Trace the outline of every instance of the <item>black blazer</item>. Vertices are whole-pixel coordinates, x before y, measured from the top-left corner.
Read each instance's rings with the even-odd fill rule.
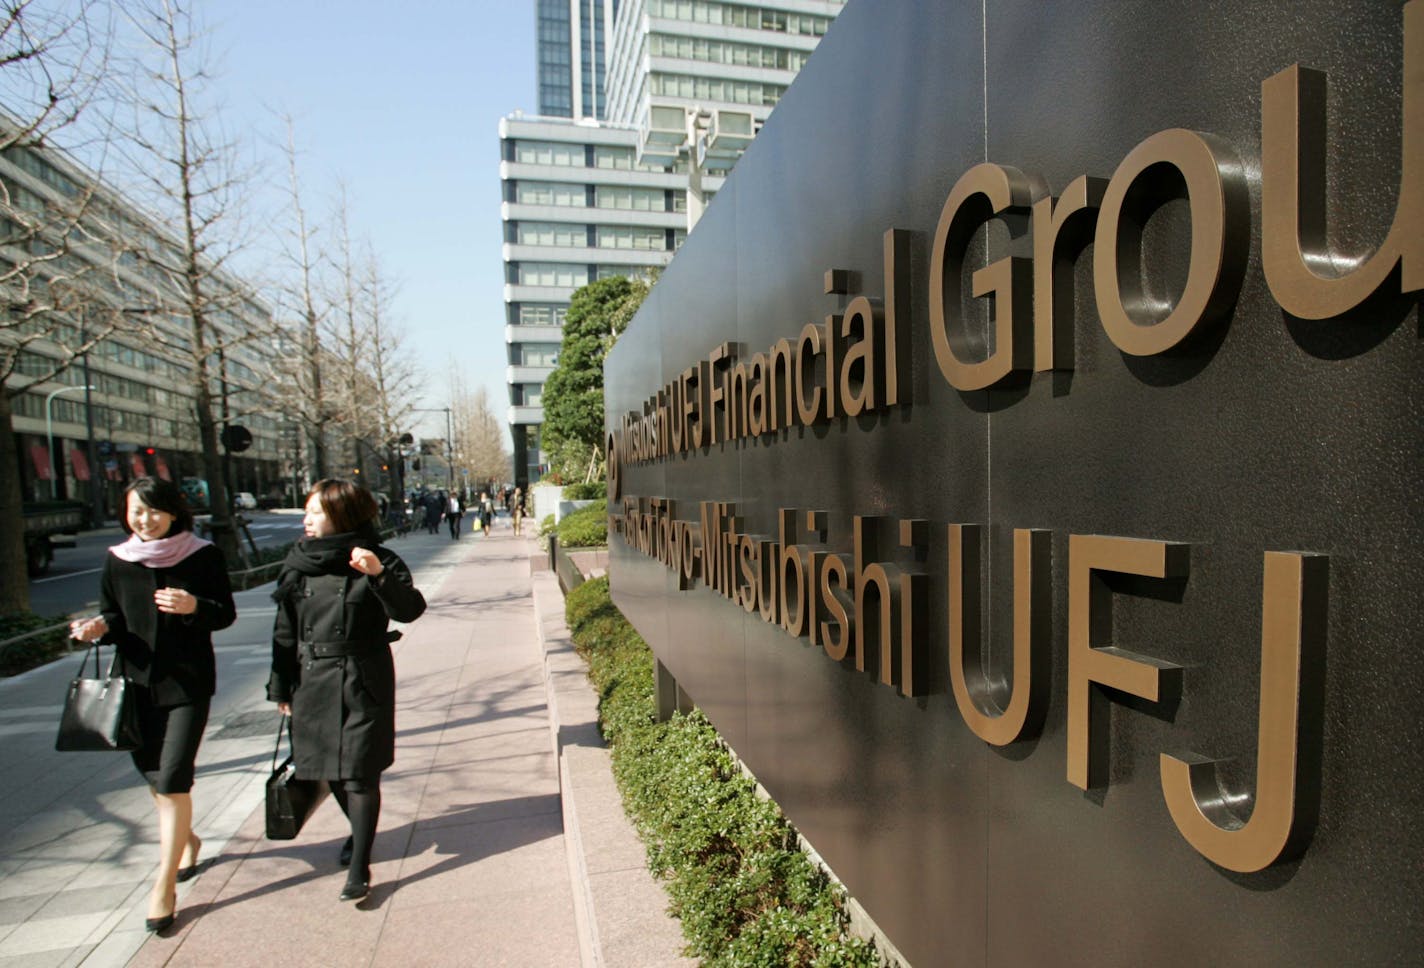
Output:
[[[171,568],[160,569],[125,561],[112,554],[106,556],[100,587],[100,611],[110,629],[101,641],[116,645],[125,662],[127,676],[149,689],[157,706],[181,705],[212,696],[215,691],[215,663],[211,633],[233,624],[236,614],[224,560],[216,546],[205,546]],[[184,616],[160,613],[154,601],[154,592],[161,587],[182,588],[197,597],[197,612]]]

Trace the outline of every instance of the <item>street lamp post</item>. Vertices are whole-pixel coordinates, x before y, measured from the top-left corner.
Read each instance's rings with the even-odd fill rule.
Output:
[[[54,452],[52,422],[52,402],[54,397],[62,393],[74,391],[91,391],[97,388],[87,384],[80,386],[72,386],[62,387],[51,392],[47,395],[45,404],[48,454],[51,463],[50,492],[51,501],[57,499],[57,466],[54,459]]]

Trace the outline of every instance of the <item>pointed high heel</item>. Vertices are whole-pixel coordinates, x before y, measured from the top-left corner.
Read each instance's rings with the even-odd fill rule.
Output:
[[[146,930],[151,933],[159,934],[172,926],[176,918],[176,910],[175,912],[158,918],[145,918],[145,924]]]
[[[186,882],[197,875],[200,867],[199,854],[202,844],[202,840],[194,835],[190,835],[190,843],[192,860],[191,864],[178,870],[175,877],[178,882]]]
[[[369,874],[365,880],[348,879],[339,896],[340,901],[359,901],[367,897],[370,891],[370,885]]]

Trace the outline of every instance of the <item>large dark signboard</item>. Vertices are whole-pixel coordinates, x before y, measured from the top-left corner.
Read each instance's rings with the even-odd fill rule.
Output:
[[[1227,3],[855,0],[847,7],[607,362],[614,596],[655,652],[913,965],[1416,964],[1424,939],[1424,716],[1424,446],[1424,2]]]

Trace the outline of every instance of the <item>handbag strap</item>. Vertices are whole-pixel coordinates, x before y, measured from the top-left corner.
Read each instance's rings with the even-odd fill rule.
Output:
[[[279,725],[272,762],[272,769],[275,773],[277,766],[282,736],[284,729],[288,731],[289,747],[291,749],[290,718],[288,715],[282,715],[279,721]]]
[[[94,656],[94,678],[99,678],[100,674],[100,658],[101,646],[96,642],[88,643],[84,654],[81,658],[78,674],[78,678],[84,678],[85,674],[85,669],[91,654]],[[115,651],[117,657],[117,648]]]

